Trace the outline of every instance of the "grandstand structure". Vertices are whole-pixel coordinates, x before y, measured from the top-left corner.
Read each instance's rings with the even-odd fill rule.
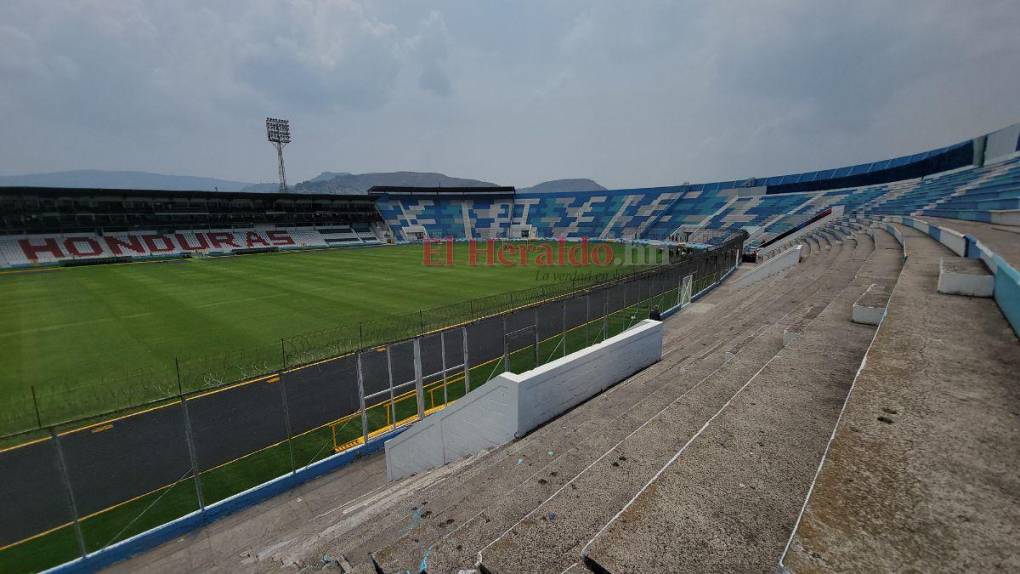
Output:
[[[191,417],[206,415],[197,454],[175,442],[173,467],[147,452],[145,485],[132,484],[130,469],[115,473],[128,490],[145,491],[176,471],[198,477],[196,459],[213,467],[242,451],[216,424],[217,413],[278,393],[269,383],[303,390],[298,405],[307,412],[268,432],[262,425],[272,414],[244,406],[245,449],[260,441],[290,441],[291,424],[314,426],[344,410],[332,429],[359,421],[365,431],[321,465],[306,467],[57,568],[62,571],[284,571],[547,573],[903,571],[1020,570],[1020,493],[1017,412],[1020,402],[1020,123],[959,144],[895,159],[794,175],[679,186],[569,193],[528,193],[509,188],[374,188],[366,198],[241,193],[240,212],[216,207],[220,195],[121,191],[117,209],[134,210],[135,197],[151,197],[147,210],[101,220],[100,191],[10,189],[0,192],[4,206],[0,266],[17,267],[159,256],[161,241],[173,242],[173,255],[420,241],[439,238],[524,240],[554,238],[689,244],[692,258],[585,290],[532,295],[462,324],[439,324],[403,340],[384,341],[268,374],[238,391],[180,397],[181,435],[191,440]],[[523,389],[528,377],[546,377],[533,401],[545,414],[511,436],[492,437],[498,407],[456,419],[482,398],[500,405],[493,388]],[[40,470],[1,492],[32,524],[6,521],[0,535],[23,536],[68,518],[27,495],[44,474]],[[0,469],[28,468],[30,453],[118,435],[124,442],[129,422],[110,432],[43,439],[21,450],[0,450]],[[96,508],[119,501],[112,479],[92,471],[88,498]],[[508,372],[521,351],[536,358],[523,369],[471,384],[473,368],[499,364]],[[421,436],[411,461],[439,460],[393,472],[397,442]],[[200,203],[198,219],[164,220],[180,199]],[[619,367],[619,381],[599,381],[614,361],[622,363],[654,355],[646,365]],[[560,335],[559,357],[542,366],[537,351]],[[411,414],[398,418],[394,393],[403,392]],[[369,412],[382,406],[385,422],[369,429]],[[156,415],[143,413],[137,428],[152,431]],[[641,321],[654,308],[664,307],[665,321]],[[452,369],[464,391],[447,397]],[[475,447],[447,453],[448,437]],[[584,340],[567,353],[568,332]],[[114,465],[117,452],[107,446],[104,460]],[[341,228],[346,242],[327,241]],[[328,391],[345,382],[343,398]],[[595,392],[578,391],[595,379]]]
[[[0,189],[0,268],[19,268],[46,265],[62,265],[296,249],[306,249],[361,245],[380,245],[385,238],[378,213],[369,198],[328,195],[306,195],[221,192],[8,187]]]

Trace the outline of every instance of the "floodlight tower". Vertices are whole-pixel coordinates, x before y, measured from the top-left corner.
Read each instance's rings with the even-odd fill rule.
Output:
[[[266,117],[266,124],[268,141],[275,145],[278,155],[278,164],[280,184],[279,192],[287,192],[287,188],[285,170],[283,155],[283,147],[291,141],[290,129],[288,120]]]

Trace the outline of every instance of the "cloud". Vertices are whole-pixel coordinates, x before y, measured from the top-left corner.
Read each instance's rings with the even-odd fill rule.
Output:
[[[403,47],[404,56],[416,64],[421,69],[418,80],[418,85],[424,90],[438,96],[450,96],[452,92],[452,84],[446,70],[448,56],[449,34],[444,19],[440,13],[433,11],[419,24],[417,34],[405,41]]]
[[[561,177],[591,177],[609,186],[625,187],[770,175],[874,160],[949,144],[1020,119],[1020,78],[1013,69],[1020,58],[1020,14],[1013,1],[902,0],[894,7],[879,1],[820,3],[810,0],[768,0],[753,3],[583,0],[518,4],[412,0],[244,0],[159,2],[155,0],[7,0],[0,4],[0,113],[18,141],[0,141],[0,173],[82,168],[141,169],[249,180],[272,180],[275,167],[260,124],[266,115],[289,117],[296,139],[288,148],[288,171],[300,179],[325,171],[429,170],[520,185]]]

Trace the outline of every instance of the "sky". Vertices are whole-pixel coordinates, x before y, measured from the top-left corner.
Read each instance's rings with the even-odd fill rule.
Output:
[[[289,118],[295,141],[285,149],[289,181],[300,181],[324,171],[435,171],[520,187],[557,178],[589,177],[612,189],[760,177],[867,162],[952,144],[1020,121],[1020,8],[1015,0],[702,1],[696,2],[569,0],[514,1],[324,0],[174,0],[2,0],[0,14],[0,112],[7,136],[0,140],[0,175],[78,169],[139,170],[260,182],[276,180],[275,151],[265,140],[265,116]]]

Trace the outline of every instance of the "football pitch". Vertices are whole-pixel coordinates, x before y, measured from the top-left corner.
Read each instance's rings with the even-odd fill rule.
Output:
[[[112,405],[144,395],[131,393],[147,379],[173,381],[177,362],[250,349],[277,349],[284,339],[306,333],[373,323],[471,299],[563,281],[565,275],[607,270],[590,266],[540,270],[537,266],[469,265],[467,244],[457,243],[452,266],[425,266],[421,244],[173,260],[161,262],[84,266],[0,274],[0,299],[5,305],[0,317],[0,391],[7,420],[33,420],[34,402],[42,406],[44,420],[53,410],[72,411],[78,399],[100,405],[108,396]]]

